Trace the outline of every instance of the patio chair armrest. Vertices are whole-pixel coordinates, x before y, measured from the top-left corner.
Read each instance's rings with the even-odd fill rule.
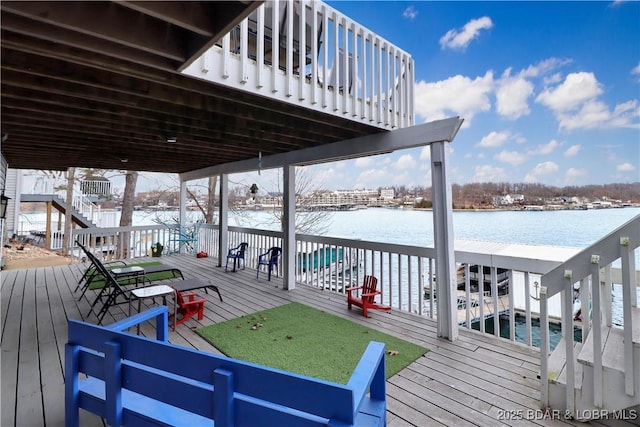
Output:
[[[191,306],[197,306],[205,303],[206,301],[206,299],[202,299],[192,300],[191,299],[188,301],[184,301],[181,305],[182,307]]]
[[[111,266],[116,264],[119,265],[123,266],[127,266],[126,262],[125,262],[122,260],[116,260],[112,261],[103,262],[101,263],[105,266]]]
[[[361,297],[367,297],[379,295],[381,294],[381,291],[374,291],[372,292],[362,293]]]
[[[188,297],[188,301],[193,301],[195,296],[197,296],[197,293],[195,292],[183,292],[180,294],[184,297]]]
[[[349,287],[345,288],[346,291],[350,292],[358,290],[364,288],[361,286],[357,286],[353,287]]]

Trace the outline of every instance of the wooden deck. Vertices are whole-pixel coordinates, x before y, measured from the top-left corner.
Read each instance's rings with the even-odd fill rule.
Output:
[[[358,309],[347,311],[346,296],[301,285],[293,291],[284,291],[279,277],[268,282],[264,274],[256,281],[254,268],[226,273],[223,268],[217,268],[213,259],[174,255],[161,258],[164,263],[181,269],[186,278],[201,277],[220,287],[224,302],[213,293],[208,294],[204,321],[189,320],[170,333],[170,342],[212,352],[218,351],[193,332],[192,328],[235,318],[242,315],[281,305],[291,301],[306,303],[331,313],[428,347],[430,352],[387,381],[388,426],[486,426],[515,425],[520,426],[601,425],[614,426],[637,425],[638,421],[602,420],[598,422],[582,423],[565,420],[558,416],[544,418],[539,403],[539,383],[536,377],[539,365],[538,351],[487,336],[474,331],[461,331],[459,339],[452,343],[436,337],[436,323],[415,315],[394,311],[389,314],[373,311],[370,318],[363,318]],[[64,422],[63,351],[67,335],[67,318],[73,318],[96,322],[95,315],[87,316],[89,302],[85,299],[78,301],[79,293],[73,294],[84,265],[2,271],[1,306],[2,335],[1,380],[1,426],[62,426]],[[81,426],[104,426],[102,420],[82,410]],[[105,323],[125,317],[127,306],[113,307]],[[151,334],[152,330],[143,328],[142,333]]]

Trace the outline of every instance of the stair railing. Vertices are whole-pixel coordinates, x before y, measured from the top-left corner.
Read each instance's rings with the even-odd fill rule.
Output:
[[[548,362],[550,353],[548,299],[560,293],[562,309],[561,313],[562,334],[565,343],[566,365],[566,410],[575,416],[575,386],[576,382],[575,369],[578,357],[574,348],[573,320],[574,294],[579,283],[582,326],[582,342],[585,343],[587,336],[592,333],[594,364],[593,384],[583,384],[583,388],[593,386],[594,406],[602,407],[603,398],[602,393],[602,339],[603,321],[609,328],[612,324],[612,265],[619,262],[621,266],[621,278],[614,281],[622,285],[624,334],[625,392],[632,396],[634,391],[633,343],[632,307],[637,306],[637,276],[635,264],[635,251],[640,245],[640,214],[631,220],[541,277],[540,308],[541,403],[544,408],[549,407],[549,377]]]
[[[81,215],[90,221],[95,222],[95,217],[93,216],[99,214],[99,208],[86,196],[82,193],[80,183],[78,180],[74,180],[72,202],[73,208]],[[66,202],[66,189],[61,189],[55,193]]]

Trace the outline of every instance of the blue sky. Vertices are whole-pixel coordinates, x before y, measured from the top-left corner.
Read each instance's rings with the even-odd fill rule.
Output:
[[[331,1],[330,5],[409,52],[414,57],[416,74],[416,123],[422,123],[441,118],[458,115],[466,121],[451,146],[451,178],[453,183],[484,182],[536,182],[557,186],[640,181],[640,2],[455,2]],[[386,155],[313,167],[328,187],[375,187],[387,185],[430,185],[428,159],[420,148]]]
[[[458,1],[328,1],[331,6],[410,53],[415,61],[416,123],[458,115],[466,121],[451,146],[451,182],[461,184],[472,182],[534,182],[556,186],[640,182],[640,1],[615,2],[485,1],[462,2]],[[374,188],[392,185],[431,185],[427,150],[411,149],[384,155],[314,166],[305,174],[319,187],[329,189]],[[266,191],[277,191],[280,174],[264,170],[259,177],[257,173],[231,176],[231,183],[250,186],[253,181]],[[168,182],[150,173],[139,178],[138,191],[156,188]]]

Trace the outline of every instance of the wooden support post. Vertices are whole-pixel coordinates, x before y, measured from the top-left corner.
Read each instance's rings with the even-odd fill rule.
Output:
[[[295,222],[295,166],[291,165],[283,166],[284,171],[283,176],[284,181],[283,218],[282,225],[284,234],[283,241],[283,285],[284,289],[290,290],[295,288],[295,271],[296,249]]]
[[[45,243],[45,248],[50,250],[52,247],[51,237],[52,233],[51,221],[52,211],[52,202],[46,202],[46,208]],[[60,221],[59,224],[60,227]]]
[[[228,174],[221,174],[219,178],[219,195],[220,199],[219,208],[219,219],[218,248],[219,248],[218,255],[218,262],[217,266],[220,267],[226,262],[226,257],[228,250]]]
[[[458,335],[456,295],[457,290],[455,258],[453,241],[452,200],[451,185],[449,181],[447,166],[448,162],[448,145],[444,142],[433,142],[431,146],[431,155],[433,202],[434,242],[436,253],[437,304],[438,314],[438,336],[454,341]]]

